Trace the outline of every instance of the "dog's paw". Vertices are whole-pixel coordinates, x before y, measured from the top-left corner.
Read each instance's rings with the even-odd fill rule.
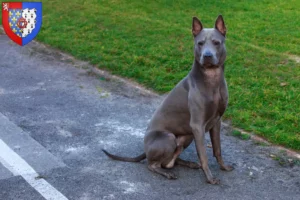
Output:
[[[177,177],[174,173],[170,172],[167,172],[163,175],[165,175],[165,177],[172,180],[173,179],[177,179]]]
[[[190,162],[189,164],[189,168],[194,169],[198,169],[202,168],[200,164],[194,162]]]
[[[220,169],[226,171],[231,171],[235,168],[233,166],[229,165],[223,165],[225,166],[221,166]]]
[[[213,179],[207,180],[207,183],[215,185],[219,185],[220,184],[220,180],[215,178],[211,178]]]

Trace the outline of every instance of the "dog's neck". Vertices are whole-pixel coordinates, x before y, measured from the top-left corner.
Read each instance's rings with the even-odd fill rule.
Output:
[[[201,65],[195,60],[193,64],[192,70],[191,70],[190,74],[195,81],[198,82],[203,82],[207,87],[214,88],[219,87],[219,86],[221,82],[224,78],[224,64],[221,64],[217,66],[212,67],[208,67]]]

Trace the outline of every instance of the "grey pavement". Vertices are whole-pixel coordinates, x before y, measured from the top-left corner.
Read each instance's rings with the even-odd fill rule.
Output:
[[[67,198],[76,200],[115,199],[230,199],[300,199],[300,166],[281,165],[268,155],[279,153],[275,148],[257,145],[251,141],[243,141],[229,135],[230,128],[222,127],[222,139],[223,155],[226,162],[235,166],[235,170],[231,172],[225,172],[221,171],[212,155],[212,148],[207,148],[212,174],[221,179],[221,186],[206,184],[204,175],[201,170],[194,170],[178,166],[172,169],[178,176],[178,180],[168,180],[147,170],[146,161],[139,163],[129,163],[110,160],[101,152],[102,148],[121,155],[135,156],[143,152],[143,139],[144,131],[152,114],[162,98],[148,95],[135,88],[113,79],[102,78],[91,73],[87,63],[75,60],[41,44],[33,42],[24,47],[17,46],[4,35],[0,33],[0,139],[22,158],[39,174],[39,178],[44,179]],[[45,199],[22,176],[10,171],[5,160],[0,160],[0,200],[21,199],[31,200]],[[197,155],[193,144],[182,154],[182,158],[193,161],[197,161]]]

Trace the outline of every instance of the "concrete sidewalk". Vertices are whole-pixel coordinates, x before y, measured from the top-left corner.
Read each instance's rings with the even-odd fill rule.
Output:
[[[292,167],[288,165],[281,166],[278,162],[270,158],[269,154],[276,154],[275,148],[256,145],[251,141],[243,141],[227,135],[229,130],[223,127],[222,132],[222,139],[223,155],[226,162],[235,165],[235,170],[231,172],[225,172],[221,171],[212,155],[212,149],[208,148],[209,163],[213,174],[221,180],[221,185],[217,186],[206,184],[204,175],[201,170],[194,170],[177,166],[172,170],[179,176],[178,180],[168,180],[147,170],[146,161],[139,163],[127,163],[110,160],[101,151],[102,147],[122,155],[135,156],[143,151],[143,135],[149,119],[160,101],[161,97],[152,96],[136,88],[114,79],[99,78],[89,71],[88,64],[63,55],[56,51],[34,42],[24,47],[17,46],[4,35],[0,35],[0,117],[0,137],[8,146],[31,166],[39,175],[37,179],[44,179],[59,192],[69,199],[138,199],[232,199],[300,199],[300,167],[296,165]],[[5,164],[5,160],[0,160],[0,199],[35,199],[45,198],[21,176],[10,171]],[[196,161],[198,157],[193,144],[181,156],[186,159]],[[23,135],[19,137],[12,137],[20,131]],[[40,155],[33,151],[35,147],[39,149]],[[53,159],[52,165],[47,162]],[[5,123],[8,127],[4,128]]]

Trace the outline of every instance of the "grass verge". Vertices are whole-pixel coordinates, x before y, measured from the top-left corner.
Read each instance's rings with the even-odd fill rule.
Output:
[[[243,134],[239,131],[237,130],[233,130],[231,134],[235,137],[237,137],[243,140],[248,140],[252,137],[251,136],[247,134]]]
[[[69,0],[64,2],[57,0],[43,1],[43,22],[42,29],[38,35],[38,40],[67,52],[80,59],[89,61],[100,68],[108,70],[115,74],[123,76],[134,80],[161,93],[170,91],[178,81],[186,75],[191,67],[193,58],[193,42],[191,32],[191,22],[192,16],[198,16],[201,20],[205,27],[212,27],[219,12],[223,14],[228,29],[227,40],[228,57],[226,63],[226,77],[229,88],[230,100],[228,109],[224,117],[231,120],[233,125],[249,131],[253,131],[273,143],[282,145],[300,151],[300,133],[299,129],[300,107],[300,75],[299,64],[290,59],[289,55],[300,56],[300,9],[300,1],[296,0],[286,1],[275,0],[231,1],[218,1],[200,0],[183,1],[159,0],[155,1],[119,0],[102,1],[98,0]]]

